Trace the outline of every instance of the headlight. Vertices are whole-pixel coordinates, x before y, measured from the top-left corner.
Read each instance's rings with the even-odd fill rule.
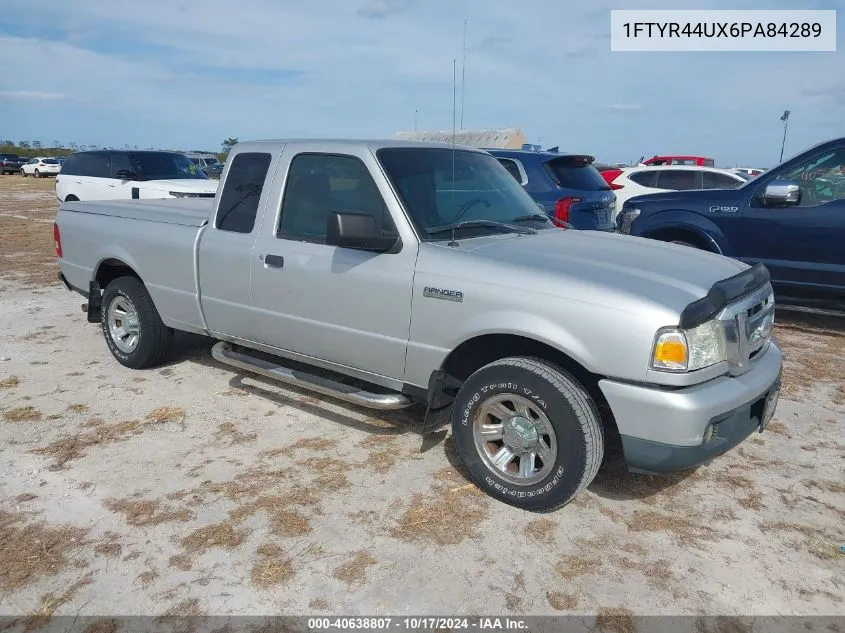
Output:
[[[721,322],[712,320],[692,329],[684,330],[677,328],[664,328],[658,331],[655,337],[650,367],[661,371],[678,372],[695,371],[727,360],[726,338]]]
[[[169,195],[178,198],[196,198],[201,196],[196,193],[186,192],[169,191]]]

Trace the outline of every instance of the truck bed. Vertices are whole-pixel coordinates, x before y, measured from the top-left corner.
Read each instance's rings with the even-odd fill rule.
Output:
[[[69,284],[82,291],[87,291],[89,282],[103,262],[116,261],[123,262],[135,271],[143,271],[142,279],[161,313],[164,323],[170,327],[191,331],[202,331],[202,321],[197,294],[198,275],[196,253],[199,234],[210,220],[214,199],[160,199],[156,200],[115,200],[64,202],[56,218],[61,230],[63,246],[62,270]]]
[[[67,211],[162,223],[196,227],[202,226],[204,222],[210,220],[215,199],[182,199],[136,200],[115,200],[66,202],[62,204],[62,209]]]

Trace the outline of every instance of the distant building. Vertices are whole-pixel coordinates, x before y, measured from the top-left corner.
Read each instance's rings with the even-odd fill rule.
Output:
[[[455,144],[473,147],[482,148],[520,149],[528,142],[521,130],[512,128],[501,129],[481,130],[476,131],[466,130],[457,131],[454,136]],[[453,134],[452,130],[438,131],[400,132],[395,135],[395,139],[414,141],[452,142]]]

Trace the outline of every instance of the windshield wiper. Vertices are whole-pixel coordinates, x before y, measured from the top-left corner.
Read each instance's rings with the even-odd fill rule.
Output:
[[[452,231],[462,228],[473,228],[486,227],[498,229],[513,233],[526,234],[532,234],[537,233],[536,229],[520,227],[502,222],[490,220],[466,220],[460,222],[426,228],[426,232],[431,235]]]
[[[548,221],[558,225],[559,226],[565,228],[575,228],[569,223],[549,215],[541,213],[519,216],[513,219],[512,222],[541,221]]]

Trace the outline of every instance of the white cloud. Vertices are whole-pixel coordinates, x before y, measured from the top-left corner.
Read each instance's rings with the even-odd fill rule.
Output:
[[[6,90],[0,90],[0,100],[31,100],[38,101],[47,100],[49,101],[67,99],[68,95],[61,93],[23,90],[10,91]]]
[[[530,8],[503,0],[368,0],[364,2],[279,3],[273,0],[207,0],[201,9],[164,0],[115,4],[87,0],[53,4],[49,13],[32,12],[23,5],[4,6],[4,20],[28,25],[21,34],[66,32],[65,39],[0,37],[6,58],[17,60],[0,71],[3,94],[19,93],[67,95],[77,107],[73,118],[41,117],[17,133],[26,136],[62,137],[111,144],[212,145],[230,134],[244,138],[296,135],[347,136],[385,136],[413,126],[415,108],[420,128],[451,128],[452,60],[457,59],[460,80],[462,22],[469,20],[464,127],[521,127],[531,139],[604,156],[608,159],[665,151],[702,152],[753,163],[779,143],[779,115],[787,106],[794,111],[789,134],[814,142],[834,133],[815,117],[815,107],[837,107],[837,93],[826,92],[841,74],[841,54],[642,54],[609,52],[609,0],[580,5],[552,0],[537,0]],[[702,0],[701,7],[731,7],[728,0]],[[640,0],[636,8],[661,8],[663,1]],[[41,98],[39,107],[50,107],[51,99]],[[766,1],[775,8],[787,0]]]

